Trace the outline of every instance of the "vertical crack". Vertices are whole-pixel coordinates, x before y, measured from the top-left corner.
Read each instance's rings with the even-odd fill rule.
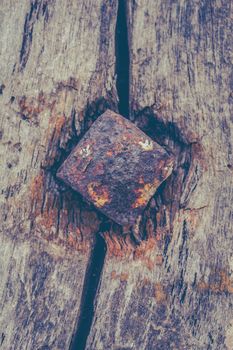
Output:
[[[95,310],[95,303],[104,263],[106,252],[106,244],[104,238],[102,238],[101,233],[109,230],[109,223],[103,219],[100,229],[100,233],[97,234],[95,243],[87,270],[81,299],[81,304],[80,313],[76,330],[70,345],[70,350],[85,350],[88,336],[90,332]],[[130,68],[128,36],[127,15],[127,2],[124,0],[118,0],[118,7],[115,37],[115,51],[116,59],[115,72],[117,77],[116,80],[116,87],[119,101],[118,102],[118,112],[127,118],[129,117],[129,72]]]
[[[118,109],[120,114],[126,117],[129,117],[129,72],[130,68],[129,49],[128,31],[127,18],[127,2],[124,0],[118,0],[118,9],[116,27],[115,40],[116,70],[116,75],[117,77],[116,82],[116,86],[119,100],[118,105]]]
[[[90,332],[91,327],[95,309],[94,306],[96,296],[103,267],[106,251],[106,245],[104,240],[99,233],[97,234],[95,243],[87,270],[84,283],[83,291],[81,299],[81,308],[77,328],[72,340],[70,347],[70,350],[85,350],[87,338]],[[100,231],[104,231],[103,223]]]

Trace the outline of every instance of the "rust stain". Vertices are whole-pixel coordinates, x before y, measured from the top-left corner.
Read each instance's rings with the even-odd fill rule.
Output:
[[[52,242],[62,247],[73,250],[77,251],[83,254],[88,254],[86,253],[90,252],[91,247],[90,245],[90,241],[86,240],[81,241],[77,241],[73,236],[70,236],[66,239],[59,238],[59,237],[55,239],[54,237],[50,236],[46,236],[42,238],[49,242],[53,241]]]
[[[90,251],[90,247],[94,236],[99,227],[99,220],[97,215],[94,211],[90,212],[78,204],[73,202],[74,198],[67,198],[69,194],[57,194],[57,186],[49,174],[49,185],[47,179],[47,170],[40,173],[32,179],[28,185],[28,190],[32,207],[31,214],[31,218],[34,222],[35,234],[48,241],[69,248],[84,252]],[[60,146],[65,148],[65,144],[70,140],[71,120],[70,116],[72,104],[73,92],[69,92],[79,87],[73,79],[56,85],[53,91],[47,94],[41,92],[36,96],[17,96],[11,102],[11,108],[24,120],[33,125],[38,125],[42,123],[42,136],[41,144],[47,146],[47,152],[44,161],[42,165],[45,167],[53,165],[60,155]],[[78,113],[79,121],[83,117],[83,113]],[[99,173],[104,170],[99,165]],[[61,204],[59,198],[62,198],[62,206]]]
[[[41,91],[37,97],[20,96],[16,98],[19,107],[19,111],[17,111],[21,117],[23,119],[29,121],[33,123],[37,123],[39,122],[38,118],[40,114],[41,113],[45,110],[47,109],[52,110],[53,107],[56,101],[54,97],[55,96],[47,96]]]
[[[194,143],[193,145],[192,143],[191,150],[192,154],[192,158],[196,160],[200,166],[203,172],[208,170],[208,162],[209,164],[207,157],[206,151],[203,145],[199,143]]]
[[[139,260],[147,269],[151,271],[156,266],[161,266],[163,262],[163,258],[162,255],[156,252],[157,244],[156,238],[152,237],[147,240],[141,242],[140,246],[135,246],[129,235],[123,236],[116,234],[112,232],[106,232],[103,234],[107,247],[107,253],[109,258],[127,259],[131,257],[134,261]]]
[[[154,284],[154,294],[155,298],[158,303],[165,303],[167,299],[167,295],[163,286],[160,282]]]
[[[108,157],[112,157],[113,155],[113,151],[112,150],[108,150],[106,153],[107,158]]]
[[[39,113],[43,111],[44,107],[43,103],[34,98],[28,98],[25,96],[23,96],[18,99],[18,104],[20,109],[20,113],[24,116],[25,119],[30,119],[34,117],[37,117]]]
[[[134,259],[142,261],[142,262],[149,270],[153,270],[153,269],[156,264],[156,256],[154,253],[157,245],[156,240],[154,237],[151,237],[146,240],[142,242],[141,243],[140,245],[135,248],[134,253]]]
[[[126,281],[128,280],[129,274],[127,273],[123,273],[123,271],[120,275],[120,280],[121,282]]]
[[[52,228],[56,226],[58,211],[57,213],[57,209],[51,209],[48,211],[46,211],[41,214],[37,219],[37,222],[46,229],[48,234],[49,234]]]
[[[56,119],[54,127],[56,131],[57,134],[60,134],[63,126],[66,120],[65,116],[63,115],[58,116],[60,115],[58,115]]]
[[[43,181],[44,177],[42,173],[40,174],[39,174],[34,178],[32,180],[30,186],[30,190],[32,201],[40,201],[41,199],[43,187]]]
[[[33,213],[32,211],[34,223],[36,224],[35,229],[35,233],[47,241],[52,242],[61,246],[85,253],[90,252],[90,245],[95,234],[99,228],[99,221],[96,213],[85,209],[81,210],[81,219],[79,223],[71,221],[69,213],[74,212],[75,205],[73,198],[63,198],[63,209],[54,207],[54,194],[49,192],[47,193],[43,211],[42,210],[42,199],[44,188],[44,174],[43,172],[39,174],[31,181],[29,190],[32,202]]]
[[[114,280],[120,280],[122,282],[127,281],[129,277],[129,274],[125,272],[122,272],[118,274],[115,270],[111,272],[111,278]]]
[[[94,203],[97,207],[103,207],[105,204],[110,203],[110,197],[109,192],[107,186],[102,186],[100,183],[96,182],[92,182],[88,184],[88,192]]]
[[[67,236],[60,237],[57,232],[58,209],[54,208],[46,211],[39,215],[36,219],[37,227],[43,234],[43,238],[49,242],[53,241],[52,242],[64,247],[70,248],[74,249],[83,253],[87,253],[90,249],[91,242],[94,235],[94,231],[92,236],[88,235],[84,238],[80,228],[75,226],[74,224],[69,222],[68,217],[68,211],[66,210],[60,213],[60,226],[59,231],[63,232],[67,231]]]
[[[115,270],[111,272],[111,277],[112,279],[116,279],[117,274]]]
[[[137,197],[133,204],[132,203],[132,208],[145,207],[151,197],[154,193],[156,188],[158,187],[160,182],[156,179],[155,179],[153,183],[148,183],[143,185],[142,187],[135,190],[135,193]],[[139,181],[139,184],[143,184],[143,180],[141,178]]]
[[[84,253],[87,253],[90,249],[90,242],[89,242],[86,240],[80,241],[82,242],[77,242],[77,240],[71,235],[70,234],[66,243],[66,241],[60,242],[64,244],[62,245],[65,245],[74,249],[77,251]]]
[[[128,258],[132,253],[134,249],[134,247],[129,236],[122,236],[114,235],[113,233],[109,232],[105,232],[103,235],[104,238],[107,246],[107,253],[109,257],[122,258]]]
[[[155,261],[156,265],[161,266],[163,263],[163,256],[159,254],[158,254],[155,259]]]

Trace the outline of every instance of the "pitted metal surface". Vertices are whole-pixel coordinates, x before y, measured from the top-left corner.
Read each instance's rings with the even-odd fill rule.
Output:
[[[121,225],[132,225],[142,213],[151,197],[153,196],[159,186],[171,173],[174,160],[163,148],[152,140],[131,122],[120,115],[108,110],[97,119],[59,169],[57,175],[61,179],[75,190],[82,194],[84,198],[91,202],[101,211],[107,216],[116,222]]]

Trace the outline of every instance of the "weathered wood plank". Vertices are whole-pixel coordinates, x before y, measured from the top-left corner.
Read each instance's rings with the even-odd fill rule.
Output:
[[[55,176],[57,167],[91,123],[93,119],[116,101],[114,83],[114,36],[116,16],[116,2],[101,0],[74,1],[50,0],[36,0],[8,1],[2,0],[0,12],[0,94],[0,114],[1,200],[1,274],[0,349],[68,349],[78,317],[84,279],[94,239],[100,222],[93,208],[82,202],[81,198],[57,182]]]
[[[177,164],[174,174],[162,187],[151,203],[143,219],[144,240],[137,248],[129,238],[107,237],[108,251],[96,305],[96,314],[88,341],[87,349],[228,349],[233,349],[233,315],[232,310],[233,292],[232,247],[232,169],[233,165],[232,148],[232,2],[219,0],[209,1],[167,1],[128,1],[130,48],[130,90],[131,118],[166,148],[176,154]]]

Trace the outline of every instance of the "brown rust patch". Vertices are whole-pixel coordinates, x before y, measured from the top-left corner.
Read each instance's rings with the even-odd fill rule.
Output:
[[[61,213],[55,208],[45,211],[36,217],[37,233],[39,229],[40,234],[42,234],[43,238],[54,243],[64,247],[71,248],[84,253],[89,252],[91,243],[93,240],[94,234],[99,227],[94,227],[95,229],[92,233],[92,235],[85,233],[85,238],[83,233],[80,228],[76,226],[71,222],[69,222],[68,215],[68,211],[64,209]],[[59,230],[57,232],[58,226],[58,214],[59,216]],[[60,232],[66,232],[66,235],[60,235]],[[93,225],[90,226],[93,228]]]
[[[25,96],[23,96],[18,99],[18,104],[20,109],[20,113],[23,119],[27,119],[29,120],[38,116],[38,114],[42,112],[44,108],[44,104],[40,101],[34,98],[28,98]]]
[[[105,204],[110,203],[110,197],[107,186],[101,186],[101,184],[96,182],[91,182],[93,183],[89,183],[87,189],[88,187],[88,192],[91,198],[95,205],[99,208],[103,207]]]
[[[30,186],[30,190],[32,201],[37,201],[41,200],[42,193],[43,187],[43,181],[44,177],[42,173],[41,173],[36,176],[36,177],[32,179]]]
[[[163,285],[159,282],[154,284],[154,294],[155,298],[158,303],[165,303],[167,299],[167,294]]]
[[[90,242],[86,240],[81,241],[81,242],[76,240],[72,235],[69,235],[67,242],[62,241],[64,242],[59,241],[64,244],[62,245],[68,246],[74,249],[83,253],[87,253],[90,249]]]
[[[108,150],[106,153],[107,158],[108,157],[112,157],[114,153],[113,152],[112,150]]]
[[[155,261],[156,265],[158,266],[162,266],[163,262],[163,256],[159,254],[157,256],[156,254]]]
[[[157,240],[153,237],[149,238],[148,240],[142,241],[140,245],[137,247],[131,239],[129,235],[121,236],[112,232],[104,232],[103,236],[106,242],[107,248],[107,253],[109,258],[127,259],[132,256],[133,260],[138,260],[151,271],[156,266],[161,266],[163,262],[163,256],[157,252]]]
[[[31,123],[34,124],[38,125],[39,121],[39,115],[44,111],[48,109],[48,110],[52,111],[53,107],[56,102],[56,100],[55,96],[50,95],[46,95],[41,91],[38,96],[34,97],[26,96],[20,96],[16,98],[16,102],[18,103],[18,110],[16,110],[16,111],[23,120],[26,120]]]
[[[105,232],[103,235],[104,238],[107,246],[107,253],[109,257],[122,258],[128,258],[132,253],[134,249],[134,246],[129,236],[120,236],[116,235],[111,232]]]
[[[37,217],[37,223],[42,226],[42,227],[46,229],[47,234],[50,235],[51,233],[52,228],[54,228],[56,227],[57,219],[58,212],[57,209],[51,209],[48,211],[43,212],[40,216]]]
[[[153,196],[156,187],[157,188],[159,185],[160,183],[156,178],[152,184],[151,183],[143,184],[143,181],[142,178],[139,182],[139,184],[142,184],[142,187],[139,188],[135,190],[136,198],[136,199],[132,205],[132,208],[145,207],[151,197]]]
[[[61,185],[54,181],[53,173],[50,171],[55,162],[55,166],[63,154],[61,153],[69,147],[73,145],[73,138],[75,131],[73,128],[73,124],[75,116],[73,109],[76,92],[69,92],[74,89],[74,80],[71,85],[67,82],[59,84],[48,94],[40,93],[36,96],[17,96],[11,101],[10,108],[25,121],[36,126],[40,124],[41,129],[40,144],[47,147],[46,153],[42,162],[42,166],[44,170],[34,177],[28,185],[29,199],[31,203],[31,207],[30,218],[34,232],[38,236],[54,243],[58,245],[81,251],[87,251],[93,242],[93,238],[99,227],[99,220],[95,211],[88,210],[89,206],[84,204],[77,195],[70,191],[60,191]],[[37,157],[37,149],[32,148],[31,153]],[[80,121],[83,116],[81,112],[78,116]],[[101,172],[101,165],[98,170]]]
[[[127,281],[129,277],[129,274],[125,272],[117,273],[115,270],[111,272],[111,278],[114,280],[120,280],[122,282]]]
[[[153,237],[151,237],[146,240],[142,242],[141,243],[139,246],[137,246],[134,252],[134,259],[142,261],[142,262],[149,270],[153,270],[154,266],[157,265],[156,260],[156,256],[155,252],[157,244],[156,241],[157,240]]]
[[[54,127],[56,131],[57,134],[60,134],[61,132],[61,130],[63,126],[65,123],[66,119],[64,115],[60,115],[60,116],[58,115],[55,122]]]

